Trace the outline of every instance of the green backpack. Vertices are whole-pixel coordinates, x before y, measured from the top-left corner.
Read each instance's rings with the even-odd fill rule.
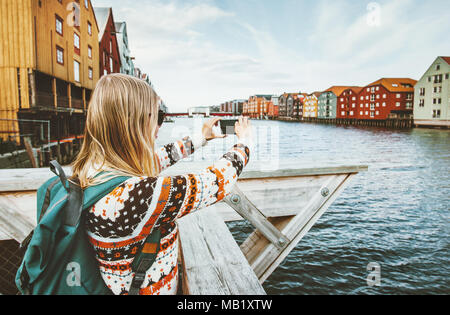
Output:
[[[104,197],[130,177],[116,177],[102,184],[89,187],[83,191],[80,186],[73,182],[68,180],[62,168],[56,161],[51,161],[51,169],[57,176],[47,181],[37,192],[37,211],[38,225],[22,244],[22,248],[26,249],[22,262],[17,272],[15,281],[19,291],[23,294],[52,295],[108,295],[112,294],[111,290],[107,287],[101,276],[93,247],[89,242],[84,224],[85,214],[94,204]],[[133,261],[132,268],[135,274],[129,294],[138,296],[140,287],[144,280],[146,271],[154,262],[159,249],[160,237],[160,229],[155,229],[147,238],[143,245],[150,243],[157,251],[153,253],[143,253],[141,249]]]

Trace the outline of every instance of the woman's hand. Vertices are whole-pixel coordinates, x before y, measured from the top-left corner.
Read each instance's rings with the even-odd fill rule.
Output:
[[[218,135],[214,134],[213,129],[213,127],[222,119],[220,118],[214,118],[209,120],[203,125],[202,129],[202,133],[205,139],[208,141],[218,138],[224,138],[227,136],[225,135]]]
[[[253,130],[251,125],[247,117],[243,117],[241,116],[238,121],[235,125],[235,131],[237,136],[239,140],[243,140],[245,139],[249,141],[253,141]]]

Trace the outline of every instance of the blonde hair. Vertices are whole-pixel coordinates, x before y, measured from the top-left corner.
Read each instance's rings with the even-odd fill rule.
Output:
[[[72,164],[73,172],[73,177],[78,179],[82,188],[99,184],[114,176],[157,176],[160,171],[158,159],[155,153],[155,135],[158,119],[158,98],[155,92],[145,81],[124,74],[110,74],[102,77],[98,82],[94,91],[89,105],[85,130],[84,142],[76,159]],[[90,176],[93,168],[97,173],[106,170],[110,172],[108,176],[102,175],[95,177]]]

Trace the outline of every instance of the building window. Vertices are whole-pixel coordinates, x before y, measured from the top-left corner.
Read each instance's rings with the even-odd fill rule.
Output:
[[[370,112],[370,117],[373,118],[374,118],[374,112]]]
[[[352,111],[350,111],[350,116],[353,116],[354,114],[354,112]]]
[[[74,60],[74,79],[76,82],[80,82],[80,63],[78,61]]]
[[[88,73],[89,79],[91,79],[92,81],[93,77],[93,68],[91,67],[88,68]]]
[[[376,111],[375,115],[376,113],[377,117],[379,115],[379,111]]]
[[[360,115],[362,116],[363,115],[363,111],[360,111]]]
[[[387,97],[387,95],[385,94],[383,94],[383,99],[386,99]]]
[[[413,94],[409,93],[408,95],[407,93],[407,100],[412,100],[413,98]]]
[[[424,107],[424,99],[420,99],[419,102],[419,107]]]
[[[113,73],[114,71],[113,65],[113,61],[112,57],[110,57],[109,62],[110,69],[110,73]]]
[[[76,54],[80,55],[80,36],[76,33],[74,33],[74,50]]]
[[[420,88],[420,94],[419,92],[420,96],[424,96],[425,94],[425,90],[426,92],[425,88]]]
[[[439,71],[440,69],[440,64],[437,64],[436,67],[436,71]]]
[[[85,0],[84,3],[86,9],[90,8],[89,7],[89,0]]]
[[[113,51],[113,47],[112,49],[113,45],[113,42],[111,38],[110,43],[110,52],[112,55]]]
[[[396,98],[398,99],[401,98],[401,94],[396,94]]]
[[[442,83],[442,79],[443,75],[442,74],[440,75],[436,75],[434,79],[434,83]]]
[[[382,104],[383,107],[386,107],[386,103],[384,101]]]
[[[440,118],[441,112],[441,110],[433,110],[433,118]]]
[[[92,58],[92,47],[90,46],[88,46],[88,56],[91,60]]]
[[[55,19],[56,21],[56,32],[61,35],[63,35],[63,20],[64,19],[60,18],[57,14]]]
[[[400,107],[401,105],[401,103],[400,102],[396,102],[396,107]]]
[[[431,78],[432,79],[430,75],[428,78],[428,82],[431,82]]]
[[[58,46],[56,46],[56,51],[57,63],[63,65],[64,65],[64,49]]]
[[[448,72],[445,76],[445,79],[448,80],[449,78],[449,74]]]
[[[92,35],[92,25],[88,20],[88,34],[91,35]]]

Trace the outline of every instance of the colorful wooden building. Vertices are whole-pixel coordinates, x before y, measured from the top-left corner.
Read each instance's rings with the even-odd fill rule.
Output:
[[[255,95],[250,97],[247,103],[247,115],[251,117],[252,118],[261,118],[267,115],[268,115],[269,103],[271,101],[272,95]]]
[[[305,97],[303,109],[303,118],[317,118],[318,114],[318,100],[319,96],[323,93],[319,92],[314,92],[310,94],[309,94]]]
[[[134,76],[134,66],[133,57],[131,56],[131,52],[129,46],[128,34],[127,30],[127,26],[126,22],[116,22],[115,25],[116,32],[116,36],[118,44],[120,57],[120,65],[121,63],[120,72],[128,75]]]
[[[389,118],[412,118],[413,113],[414,95],[414,87],[417,81],[409,78],[383,78],[364,87],[358,95],[357,116],[358,119],[376,120],[385,120]]]
[[[415,86],[414,105],[414,124],[419,126],[445,127],[450,128],[450,57],[441,56],[443,57],[437,57]]]
[[[306,97],[309,94],[305,93],[301,93],[299,94],[294,94],[293,97],[293,103],[292,118],[299,119],[303,118],[303,108]]]
[[[321,93],[318,99],[318,108],[317,117],[320,119],[332,119],[337,118],[337,107],[338,99],[341,95],[349,86],[333,86]]]
[[[41,125],[19,123],[16,119],[43,120],[51,122],[51,138],[56,139],[81,134],[84,128],[85,111],[99,76],[98,25],[90,0],[78,2],[66,0],[45,1],[23,0],[0,0],[0,15],[2,27],[0,34],[0,118],[9,120],[0,120],[0,132],[3,139],[15,134],[17,141],[19,133],[44,138]]]
[[[101,76],[112,73],[121,73],[121,60],[119,47],[117,37],[117,31],[115,25],[112,8],[108,7],[94,7],[95,13],[98,23],[99,29],[98,40],[100,59],[99,67]]]
[[[337,97],[336,112],[336,118],[341,119],[356,119],[358,116],[357,110],[358,98],[360,92],[362,91],[363,87],[352,86],[346,89]]]

